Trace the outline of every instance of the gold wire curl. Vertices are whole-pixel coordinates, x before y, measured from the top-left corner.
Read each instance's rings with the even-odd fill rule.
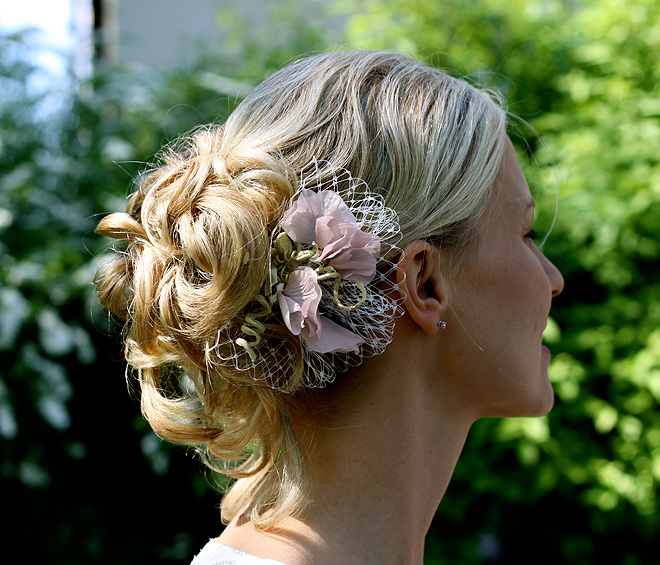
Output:
[[[244,348],[253,363],[256,359],[256,354],[252,348],[258,346],[261,341],[261,336],[267,327],[257,319],[261,318],[271,313],[272,309],[268,301],[261,295],[257,295],[255,300],[264,307],[261,311],[247,314],[245,317],[246,323],[240,327],[243,333],[254,338],[255,341],[249,342],[243,338],[236,338],[236,344]]]
[[[333,290],[333,297],[336,305],[341,309],[345,311],[352,311],[360,307],[365,304],[367,296],[366,287],[361,283],[356,283],[357,288],[361,291],[362,299],[352,306],[346,306],[340,302],[338,293],[341,282],[343,282],[340,275],[332,266],[328,265],[329,266],[321,266],[316,270],[317,274],[317,280],[321,280],[334,279]]]

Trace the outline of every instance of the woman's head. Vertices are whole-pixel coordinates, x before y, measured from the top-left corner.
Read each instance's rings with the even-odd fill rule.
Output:
[[[299,396],[290,394],[305,386],[307,363],[314,362],[324,370],[351,365],[343,354],[309,356],[300,336],[293,333],[277,311],[277,301],[284,312],[281,287],[292,274],[287,271],[271,285],[275,237],[312,162],[316,189],[337,180],[335,171],[345,169],[368,184],[375,205],[356,219],[396,211],[401,230],[391,230],[374,253],[381,268],[366,294],[382,307],[384,333],[373,334],[382,342],[387,340],[398,301],[385,299],[383,263],[395,261],[400,247],[420,238],[444,247],[460,247],[482,213],[499,167],[505,144],[506,114],[489,96],[464,82],[397,54],[367,52],[339,52],[308,58],[280,70],[258,86],[221,126],[201,130],[184,140],[180,149],[163,153],[162,164],[145,175],[124,214],[112,214],[100,222],[98,232],[128,241],[126,252],[116,255],[96,276],[100,302],[127,320],[126,356],[139,373],[143,411],[157,433],[172,441],[202,447],[210,463],[237,462],[228,472],[239,480],[225,502],[225,519],[249,502],[252,521],[268,525],[300,509],[305,472],[304,455],[297,440],[290,416]],[[339,193],[371,194],[350,188],[341,174],[336,185]],[[236,359],[250,355],[268,361],[243,367]],[[382,350],[365,337],[359,348],[377,353]],[[265,382],[263,372],[267,366],[281,369]],[[350,317],[338,311],[336,321],[349,323]]]
[[[448,418],[447,407],[471,421],[483,417],[539,416],[548,413],[555,397],[548,377],[549,351],[542,343],[552,299],[563,291],[563,280],[559,271],[543,254],[535,242],[534,217],[534,202],[512,143],[507,138],[500,168],[483,213],[475,224],[470,241],[462,248],[457,268],[452,268],[456,255],[419,240],[408,245],[399,264],[398,275],[407,274],[403,284],[407,294],[405,305],[407,317],[397,323],[398,329],[411,339],[397,339],[391,349],[419,345],[421,329],[428,345],[418,357],[416,373],[427,376],[427,390],[435,390],[436,411]],[[447,329],[438,330],[438,320],[442,320]]]

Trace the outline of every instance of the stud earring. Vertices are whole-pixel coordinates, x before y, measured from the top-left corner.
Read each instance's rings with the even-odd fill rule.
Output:
[[[447,325],[447,322],[445,321],[438,321],[437,324],[440,329],[446,329]]]

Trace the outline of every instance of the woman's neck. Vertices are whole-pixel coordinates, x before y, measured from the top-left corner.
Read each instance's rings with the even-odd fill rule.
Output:
[[[299,430],[301,441],[309,446],[308,455],[312,479],[305,520],[290,519],[276,533],[264,534],[247,523],[231,523],[221,538],[222,542],[258,556],[282,561],[288,565],[311,564],[400,564],[420,565],[423,561],[424,538],[449,482],[472,421],[441,388],[443,380],[415,360],[424,357],[409,355],[387,355],[371,360],[368,368],[373,377],[364,392],[364,400],[343,411],[327,426],[308,426]]]

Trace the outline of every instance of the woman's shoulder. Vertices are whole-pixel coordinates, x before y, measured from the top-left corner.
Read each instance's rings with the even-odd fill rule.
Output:
[[[273,560],[260,558],[243,552],[219,543],[215,539],[211,539],[193,560],[191,565],[284,565],[283,563]]]

